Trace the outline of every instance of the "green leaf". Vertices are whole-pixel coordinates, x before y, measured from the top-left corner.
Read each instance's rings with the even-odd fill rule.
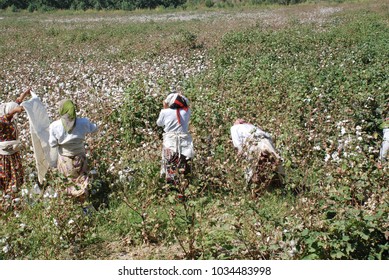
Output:
[[[341,259],[341,258],[346,256],[343,252],[339,251],[335,251],[337,252],[331,252],[331,257],[335,259]]]
[[[346,249],[346,253],[349,254],[352,252],[354,252],[355,249],[353,248],[352,247],[350,243],[347,243]]]
[[[304,257],[303,256],[303,260],[318,260],[319,258],[320,257],[316,254],[310,254],[308,255]]]
[[[175,196],[173,195],[169,195],[168,198],[169,203],[174,204],[175,202]]]
[[[360,237],[364,240],[368,240],[369,238],[369,236],[363,232],[357,232]]]

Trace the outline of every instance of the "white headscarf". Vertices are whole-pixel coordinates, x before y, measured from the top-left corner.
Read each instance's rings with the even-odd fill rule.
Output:
[[[169,107],[174,104],[174,102],[179,94],[177,93],[172,93],[167,96],[167,97],[164,101]],[[181,96],[186,102],[187,106],[189,106],[189,101],[185,96],[181,95]]]
[[[0,105],[0,116],[3,116],[8,114],[15,108],[19,106],[16,102],[7,102],[9,103],[4,103]],[[18,122],[17,121],[18,114],[14,114],[13,119],[12,117],[12,122],[14,123]]]

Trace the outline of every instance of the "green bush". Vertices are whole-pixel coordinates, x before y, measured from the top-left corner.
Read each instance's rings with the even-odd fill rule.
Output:
[[[205,2],[205,6],[209,8],[213,7],[215,3],[211,0],[206,0]]]

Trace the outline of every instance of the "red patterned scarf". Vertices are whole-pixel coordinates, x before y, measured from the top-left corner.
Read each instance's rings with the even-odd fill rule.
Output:
[[[180,110],[182,109],[186,111],[188,111],[188,107],[189,108],[186,101],[185,100],[182,96],[178,95],[174,102],[169,108],[174,109],[176,110],[177,118],[179,124],[181,124],[180,114]]]

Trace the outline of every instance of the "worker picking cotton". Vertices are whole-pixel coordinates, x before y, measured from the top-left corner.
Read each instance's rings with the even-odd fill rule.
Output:
[[[157,121],[157,125],[164,128],[163,141],[161,175],[165,175],[166,181],[168,184],[177,185],[179,180],[179,174],[188,174],[190,171],[190,161],[193,157],[194,153],[192,137],[189,132],[189,124],[191,112],[189,105],[189,100],[184,96],[177,93],[170,93],[163,102],[163,108],[160,113]]]
[[[242,157],[246,165],[245,168],[245,176],[247,184],[253,184],[257,185],[263,183],[268,184],[274,172],[282,176],[284,172],[281,164],[282,158],[276,150],[274,146],[273,141],[270,134],[242,119],[237,119],[234,123],[230,130],[233,144],[238,151],[238,155]]]

